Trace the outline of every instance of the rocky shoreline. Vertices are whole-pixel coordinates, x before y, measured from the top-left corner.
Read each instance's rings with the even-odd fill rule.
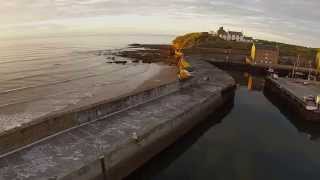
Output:
[[[175,60],[173,55],[173,49],[171,45],[159,44],[129,44],[127,48],[112,51],[108,50],[95,51],[94,54],[95,54],[99,56],[105,56],[107,61],[107,63],[126,64],[131,62],[134,63],[163,63],[171,65],[175,65]]]

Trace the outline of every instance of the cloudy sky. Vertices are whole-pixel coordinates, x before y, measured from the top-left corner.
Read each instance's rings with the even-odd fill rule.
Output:
[[[248,35],[255,37],[316,47],[320,47],[320,0],[220,0],[127,0],[9,0],[0,0],[1,4],[0,9],[1,14],[0,19],[0,38],[15,38],[25,36],[49,35],[63,33],[134,33],[171,34],[175,35],[187,32],[196,31],[203,31],[216,30],[221,24],[228,29],[243,31]]]

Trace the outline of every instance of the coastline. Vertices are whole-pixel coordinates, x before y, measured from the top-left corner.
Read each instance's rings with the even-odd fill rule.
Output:
[[[0,95],[3,99],[0,111],[0,123],[1,127],[0,134],[0,145],[1,143],[0,154],[5,153],[61,131],[80,124],[67,116],[59,120],[54,120],[58,117],[65,114],[69,114],[101,104],[108,103],[130,96],[140,93],[152,88],[162,86],[176,81],[175,67],[164,64],[132,63],[126,65],[110,64],[105,63],[104,57],[100,57],[89,55],[88,62],[97,61],[103,69],[96,73],[94,69],[89,71],[89,74],[84,74],[89,78],[63,82],[58,84],[54,84],[37,88],[37,87],[24,90],[16,91]],[[123,57],[117,57],[116,59],[123,59]],[[98,77],[94,75],[101,73]]]

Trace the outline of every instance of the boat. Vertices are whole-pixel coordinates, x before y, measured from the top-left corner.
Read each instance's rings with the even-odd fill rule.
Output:
[[[268,72],[272,74],[273,72],[274,74],[274,69],[270,67],[269,67],[267,71]]]
[[[305,103],[305,109],[309,111],[314,111],[318,110],[318,107],[316,101],[316,97],[312,95],[308,95],[310,96],[304,96],[303,99]]]

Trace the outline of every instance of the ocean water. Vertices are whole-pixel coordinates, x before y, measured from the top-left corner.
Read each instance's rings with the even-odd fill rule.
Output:
[[[31,61],[35,66],[38,61],[43,62],[45,61],[54,62],[56,58],[61,58],[69,56],[71,52],[72,53],[79,52],[96,50],[115,49],[125,48],[128,44],[135,43],[167,44],[171,43],[174,36],[166,35],[86,35],[88,36],[82,35],[84,36],[61,36],[57,37],[37,38],[16,39],[12,40],[2,40],[0,43],[0,65],[7,63],[13,63],[16,65],[23,62],[27,61]]]
[[[80,71],[80,70],[87,67],[97,67],[101,61],[97,64],[94,60],[88,62],[88,59],[93,59],[92,54],[86,52],[90,51],[112,49],[121,49],[126,48],[129,43],[170,43],[173,37],[171,36],[149,35],[90,35],[86,36],[62,37],[35,38],[33,39],[24,39],[1,41],[0,44],[0,93],[25,87],[26,86],[34,85],[34,79],[29,80],[30,77],[41,76],[41,78],[35,81],[48,81],[55,77],[47,77],[50,75],[59,73],[59,76],[70,77],[75,74],[68,72],[76,70]]]
[[[51,37],[43,38],[25,39],[1,41],[0,44],[0,132],[17,127],[34,119],[59,111],[88,103],[93,103],[102,99],[106,99],[128,93],[135,90],[142,84],[150,78],[154,76],[162,70],[170,67],[153,64],[134,63],[125,65],[111,64],[106,63],[106,57],[97,55],[94,51],[103,50],[116,50],[126,49],[128,44],[135,43],[151,43],[155,44],[160,43],[170,43],[173,37],[171,36],[149,35],[88,35],[86,36]]]

